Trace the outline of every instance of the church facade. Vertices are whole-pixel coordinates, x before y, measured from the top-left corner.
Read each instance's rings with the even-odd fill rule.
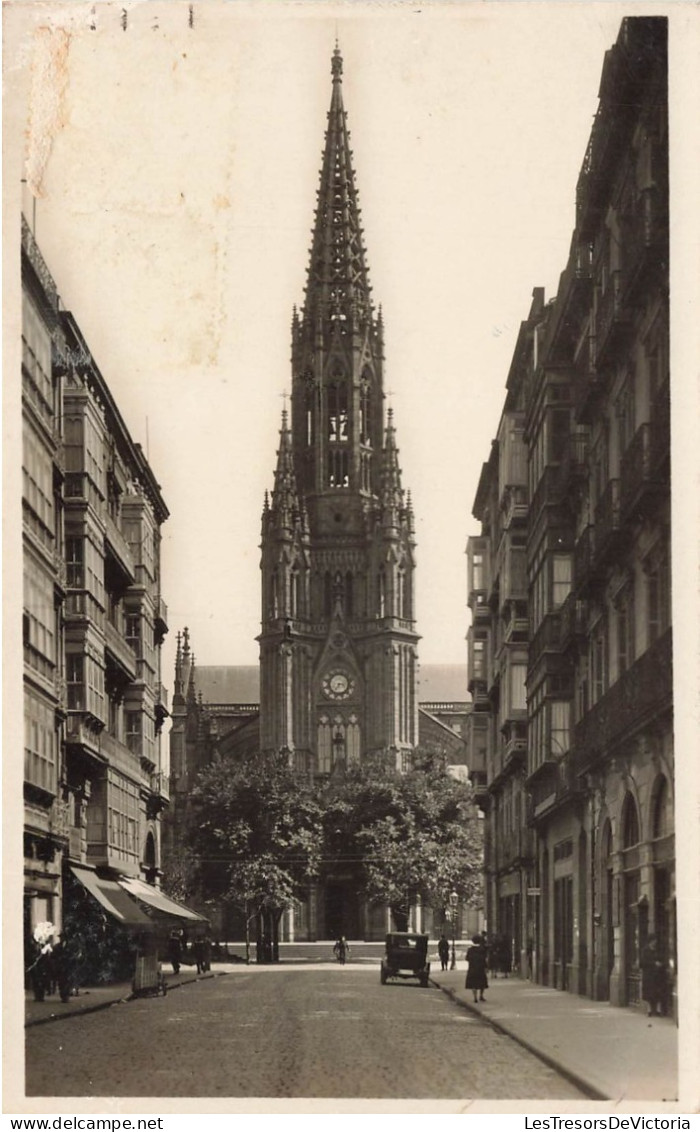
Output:
[[[298,773],[328,780],[361,762],[387,756],[401,772],[420,742],[445,750],[450,764],[465,769],[466,676],[442,665],[419,675],[415,610],[415,530],[410,494],[403,490],[392,410],[385,411],[383,328],[381,311],[372,300],[342,89],[342,58],[337,47],[332,58],[332,91],[304,303],[293,315],[291,409],[283,412],[272,492],[263,501],[261,550],[261,619],[259,669],[196,667],[188,630],[178,635],[171,736],[172,804],[170,831],[175,840],[198,772],[215,758],[236,758],[256,752],[284,754]],[[360,898],[358,876],[337,870],[323,875],[304,900],[284,912],[280,940],[311,940],[338,937],[380,939],[391,926],[386,906],[370,907]],[[243,938],[234,909],[221,909],[221,923],[213,926],[220,938]],[[433,926],[430,911],[414,908],[410,925],[419,931]]]
[[[403,491],[391,411],[384,413],[382,316],[372,301],[342,90],[342,60],[337,47],[332,58],[332,93],[304,304],[293,317],[291,420],[284,411],[272,495],[265,500],[262,522],[262,604],[260,714],[262,750],[287,751],[298,771],[324,775],[380,752],[390,752],[400,770],[418,741],[417,642],[414,601],[415,538],[410,496]]]

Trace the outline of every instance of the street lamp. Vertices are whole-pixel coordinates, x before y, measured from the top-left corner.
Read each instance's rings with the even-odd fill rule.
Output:
[[[452,950],[450,970],[456,970],[456,938],[457,916],[457,911],[459,898],[457,891],[452,891],[449,896],[449,901],[451,910],[452,930]]]

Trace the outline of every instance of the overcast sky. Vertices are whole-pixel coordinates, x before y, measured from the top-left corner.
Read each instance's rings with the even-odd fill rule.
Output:
[[[8,69],[24,95],[14,105],[27,131],[25,172],[36,194],[36,236],[67,308],[71,308],[133,434],[147,451],[171,514],[163,533],[163,589],[171,623],[163,676],[171,686],[175,632],[187,624],[199,664],[255,664],[258,658],[260,517],[264,491],[272,485],[283,391],[290,389],[290,323],[293,304],[302,302],[324,130],[331,92],[330,57],[337,32],[344,59],[344,85],[374,298],[383,305],[386,333],[385,389],[391,392],[405,488],[412,489],[417,525],[417,611],[423,663],[466,662],[466,539],[478,529],[470,514],[480,470],[497,427],[512,350],[535,285],[552,297],[564,268],[574,221],[575,186],[593,120],[604,53],[617,37],[622,9],[609,3],[454,5],[194,4],[191,29],[187,3],[98,5],[92,31],[87,5],[14,5],[8,29],[18,45]]]

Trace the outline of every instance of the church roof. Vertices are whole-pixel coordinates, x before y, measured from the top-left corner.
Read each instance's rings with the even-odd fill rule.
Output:
[[[466,702],[470,699],[467,689],[468,679],[466,665],[453,664],[442,665],[420,664],[418,675],[418,702],[423,703]]]
[[[251,704],[259,702],[259,667],[255,666],[198,666],[196,670],[196,689],[206,703],[215,704],[242,703]],[[431,665],[420,665],[418,687],[418,699],[420,703],[432,703],[463,702],[468,701],[466,665]]]
[[[197,693],[201,692],[204,703],[219,704],[244,703],[250,704],[259,702],[259,669],[257,665],[251,666],[198,666],[196,672]]]

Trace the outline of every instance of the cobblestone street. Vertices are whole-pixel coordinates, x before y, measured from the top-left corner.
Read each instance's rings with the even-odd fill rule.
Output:
[[[49,1095],[83,1097],[133,1096],[455,1098],[581,1099],[581,1092],[511,1040],[452,1002],[435,987],[421,988],[408,982],[381,988],[376,968],[320,964],[302,969],[246,968],[218,978],[184,986],[163,998],[138,1000],[82,1017],[71,1018],[27,1030],[27,1094],[33,1096]]]

